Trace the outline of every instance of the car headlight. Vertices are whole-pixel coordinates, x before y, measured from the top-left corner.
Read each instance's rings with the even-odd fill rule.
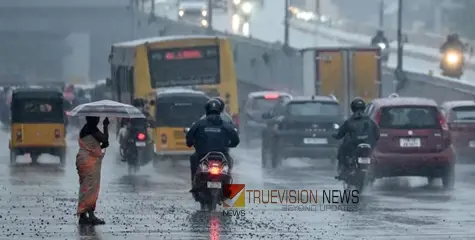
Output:
[[[241,2],[241,0],[233,0],[233,2],[235,5],[239,5]]]
[[[335,123],[333,126],[335,130],[339,129],[340,126],[338,126],[340,125]]]
[[[383,51],[386,47],[386,44],[382,43],[378,43],[378,45]]]
[[[206,10],[202,10],[201,13],[203,17],[206,17],[208,13]]]
[[[180,17],[183,17],[184,15],[184,11],[183,10],[179,10],[179,12],[178,13]]]
[[[242,11],[247,14],[251,13],[253,8],[253,5],[251,3],[247,2],[245,2],[241,7]]]

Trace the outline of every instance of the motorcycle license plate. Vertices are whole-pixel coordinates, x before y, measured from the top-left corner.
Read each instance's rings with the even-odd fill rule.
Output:
[[[370,164],[371,162],[371,158],[361,157],[358,158],[358,163],[361,164]]]
[[[134,144],[138,147],[145,147],[146,145],[146,143],[144,142],[137,142]]]
[[[304,144],[327,144],[328,142],[326,138],[304,138],[303,140]]]
[[[221,182],[207,182],[207,188],[221,188]]]

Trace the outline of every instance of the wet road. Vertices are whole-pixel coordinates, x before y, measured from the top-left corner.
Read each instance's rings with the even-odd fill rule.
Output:
[[[381,181],[368,191],[356,212],[332,211],[300,211],[284,212],[279,205],[258,205],[246,206],[246,218],[223,217],[221,213],[207,214],[197,211],[198,207],[189,194],[189,170],[186,161],[176,163],[162,162],[155,166],[147,164],[136,176],[129,176],[126,167],[115,158],[116,146],[110,148],[104,161],[100,199],[98,203],[98,215],[106,220],[107,224],[93,228],[77,228],[75,212],[78,183],[74,162],[77,145],[74,140],[69,142],[68,163],[64,169],[52,164],[56,159],[47,156],[40,159],[41,165],[19,164],[15,166],[9,166],[6,134],[0,132],[0,139],[6,150],[0,153],[0,239],[138,239],[338,239],[453,239],[472,239],[475,233],[474,225],[475,217],[473,198],[475,167],[468,165],[457,167],[457,182],[454,191],[442,191],[439,183],[435,186],[426,186],[426,179],[405,179]],[[235,183],[245,183],[247,189],[341,189],[341,185],[332,178],[333,172],[328,160],[319,160],[319,164],[309,160],[289,159],[279,170],[263,171],[260,166],[260,154],[258,149],[239,149],[233,152],[236,157]]]

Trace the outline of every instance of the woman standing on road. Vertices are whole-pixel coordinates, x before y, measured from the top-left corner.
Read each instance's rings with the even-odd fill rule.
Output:
[[[79,217],[79,224],[94,224],[92,225],[106,224],[103,220],[96,217],[94,213],[99,193],[100,187],[101,170],[102,160],[104,156],[102,149],[109,147],[109,138],[108,129],[109,121],[106,117],[103,122],[103,133],[98,129],[97,125],[100,121],[100,117],[94,117],[88,116],[86,119],[86,123],[80,131],[79,142],[79,150],[76,159],[76,165],[79,177],[80,186],[77,213]]]

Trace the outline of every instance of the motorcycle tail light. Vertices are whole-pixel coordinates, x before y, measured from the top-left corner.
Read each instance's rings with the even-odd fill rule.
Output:
[[[221,169],[218,167],[214,166],[210,168],[209,169],[210,174],[214,175],[218,175],[219,174]]]
[[[143,141],[146,139],[146,135],[143,133],[138,133],[137,138],[138,140]]]
[[[59,129],[55,129],[55,138],[60,138],[61,136],[60,130]]]

